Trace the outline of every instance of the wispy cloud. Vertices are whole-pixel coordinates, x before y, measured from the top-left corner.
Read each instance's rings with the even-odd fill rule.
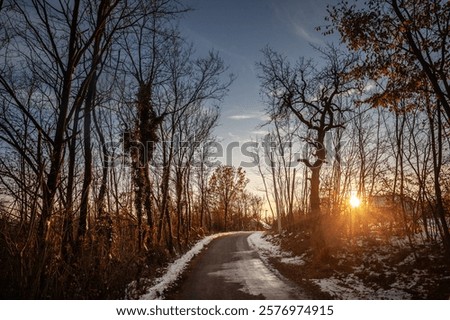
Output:
[[[235,120],[239,120],[254,119],[255,117],[254,115],[246,114],[242,115],[234,115],[227,117],[230,119]]]
[[[268,135],[267,134],[270,132],[267,130],[254,130],[256,131],[251,131],[251,134],[259,136],[263,135],[262,136]]]
[[[311,33],[317,22],[310,17],[314,16],[310,13],[314,8],[315,4],[314,1],[299,2],[296,6],[281,6],[278,1],[273,4],[275,11],[275,13],[280,22],[284,24],[290,31],[301,39],[314,44],[319,45],[323,45],[324,43],[323,39],[320,38]],[[300,21],[304,21],[301,24]]]
[[[228,119],[235,120],[255,120],[266,121],[269,119],[267,115],[265,113],[261,112],[248,112],[250,113],[238,114],[229,116]]]
[[[311,35],[304,27],[295,21],[292,20],[291,23],[295,34],[301,38],[311,43],[319,44],[323,44],[323,40],[320,39]]]

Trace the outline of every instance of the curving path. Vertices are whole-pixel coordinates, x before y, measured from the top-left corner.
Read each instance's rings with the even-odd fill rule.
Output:
[[[249,246],[247,239],[252,232],[238,232],[213,240],[205,251],[192,261],[191,265],[178,287],[166,298],[171,299],[209,299],[213,300],[228,299],[265,299],[274,300],[303,299],[307,298],[301,289],[279,276],[267,267],[259,257],[257,252]]]

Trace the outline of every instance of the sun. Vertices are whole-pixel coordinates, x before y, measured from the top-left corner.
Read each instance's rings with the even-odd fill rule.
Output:
[[[359,198],[355,195],[352,195],[349,200],[349,202],[351,206],[351,207],[355,208],[360,206],[361,202]]]

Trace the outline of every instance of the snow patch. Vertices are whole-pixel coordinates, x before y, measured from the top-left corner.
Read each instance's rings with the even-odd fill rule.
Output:
[[[411,295],[403,290],[397,288],[381,289],[383,288],[374,289],[367,286],[360,279],[351,273],[343,279],[339,279],[335,277],[331,277],[322,279],[316,279],[311,281],[319,286],[322,291],[328,293],[335,299],[351,300],[366,299],[386,299],[390,300],[407,299],[411,299]]]
[[[267,260],[270,257],[280,257],[282,256],[282,252],[280,249],[280,247],[273,244],[265,239],[264,238],[264,232],[260,231],[258,232],[252,233],[247,239],[248,242],[251,248],[255,249],[260,255],[263,260]]]
[[[141,300],[151,300],[162,299],[164,298],[163,294],[180,276],[187,266],[187,265],[197,254],[201,252],[203,248],[207,245],[213,240],[217,238],[232,233],[221,233],[208,236],[199,241],[186,253],[168,266],[166,273],[162,276],[156,279],[153,283],[155,283],[152,287],[148,289],[146,293],[139,298]]]
[[[264,229],[269,230],[272,228],[271,226],[263,221],[259,221],[259,222]]]
[[[274,244],[269,240],[275,240],[273,236],[267,235],[260,231],[261,232],[256,232],[250,235],[247,239],[250,246],[251,247],[258,252],[262,260],[267,264],[269,257],[275,258],[279,258],[281,262],[286,264],[301,265],[305,264],[303,256],[293,256],[291,252],[287,252],[282,250],[279,245]]]
[[[296,256],[292,257],[287,257],[283,258],[280,260],[282,263],[294,265],[304,265],[305,263],[305,262],[301,256]]]

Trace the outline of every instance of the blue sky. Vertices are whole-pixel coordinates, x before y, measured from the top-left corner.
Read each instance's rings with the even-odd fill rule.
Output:
[[[325,37],[315,29],[318,25],[325,25],[326,5],[335,0],[186,0],[182,2],[195,9],[185,16],[179,24],[182,32],[194,45],[198,54],[203,54],[212,49],[218,52],[236,78],[227,96],[221,105],[221,114],[220,125],[215,132],[224,145],[234,141],[244,142],[254,139],[261,130],[258,126],[264,121],[264,105],[261,98],[257,73],[256,63],[262,59],[261,50],[267,46],[271,47],[295,61],[300,57],[314,57],[315,53],[310,44],[321,46],[336,39],[331,37]],[[239,165],[239,153],[233,159],[235,165]]]

